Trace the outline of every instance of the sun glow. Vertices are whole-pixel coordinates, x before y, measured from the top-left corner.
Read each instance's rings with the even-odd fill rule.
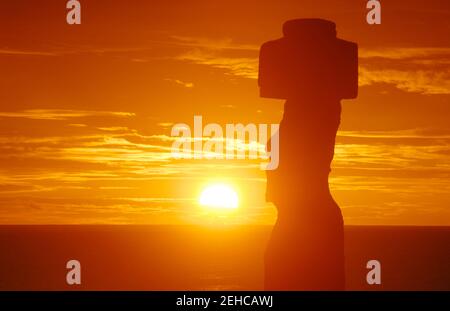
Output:
[[[207,207],[216,208],[232,209],[236,209],[239,203],[238,196],[235,190],[231,186],[224,184],[215,184],[207,187],[203,190],[200,196],[199,201],[200,205]]]

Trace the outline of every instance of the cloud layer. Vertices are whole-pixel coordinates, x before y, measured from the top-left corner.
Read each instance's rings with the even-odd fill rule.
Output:
[[[380,83],[392,84],[402,91],[427,94],[450,94],[450,48],[425,48],[397,48],[375,49],[360,49],[359,55],[360,65],[360,72],[359,83],[361,87]],[[244,78],[257,79],[258,75],[258,46],[233,44],[231,40],[212,41],[200,40],[193,38],[182,38],[183,43],[190,43],[194,48],[177,56],[177,59],[211,67],[226,70],[229,74]],[[242,51],[244,53],[231,55],[230,50]]]
[[[174,160],[171,155],[171,144],[174,139],[163,132],[147,136],[131,126],[118,126],[116,122],[125,118],[132,125],[137,114],[126,112],[59,110],[28,110],[13,112],[0,112],[0,119],[21,118],[23,126],[26,122],[40,122],[47,125],[53,122],[65,122],[66,126],[72,127],[73,118],[83,117],[83,126],[74,128],[82,130],[83,134],[73,133],[49,136],[43,135],[0,135],[0,200],[3,207],[0,213],[0,223],[127,223],[159,223],[176,222],[182,217],[188,222],[206,220],[196,206],[198,187],[211,180],[211,176],[220,176],[228,178],[255,195],[247,199],[245,212],[232,221],[240,223],[267,223],[274,219],[273,208],[264,202],[265,175],[259,169],[259,162],[247,160]],[[450,200],[450,188],[448,181],[450,174],[450,132],[431,128],[396,131],[342,131],[338,134],[331,186],[335,196],[350,223],[385,223],[387,218],[398,224],[399,219],[419,220],[424,215],[440,215],[440,219],[426,219],[434,224],[445,223],[450,220],[450,212],[440,209],[443,201]],[[111,116],[103,126],[97,126],[96,117]]]

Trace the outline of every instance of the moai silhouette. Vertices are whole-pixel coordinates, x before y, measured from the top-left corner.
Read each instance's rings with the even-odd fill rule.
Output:
[[[270,290],[345,290],[344,229],[343,218],[339,207],[334,200],[329,190],[328,177],[334,153],[335,139],[340,122],[341,106],[340,99],[356,98],[358,87],[358,51],[357,44],[336,38],[336,23],[320,19],[295,19],[283,24],[283,38],[263,43],[260,52],[259,79],[260,93],[262,97],[285,99],[284,113],[279,130],[279,165],[277,169],[267,172],[266,200],[274,203],[278,211],[278,216],[265,255],[265,289]]]

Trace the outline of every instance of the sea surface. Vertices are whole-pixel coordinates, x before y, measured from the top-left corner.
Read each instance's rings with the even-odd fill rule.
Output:
[[[90,225],[12,225],[0,226],[0,290],[263,290],[263,260],[264,250],[271,231],[271,226],[241,226],[219,227],[184,226]],[[450,227],[362,226],[347,226],[345,234],[346,244],[346,284],[348,290],[450,290]],[[381,263],[381,285],[368,285],[366,281],[366,263],[374,258]],[[81,285],[66,285],[67,261],[75,259],[81,263]]]

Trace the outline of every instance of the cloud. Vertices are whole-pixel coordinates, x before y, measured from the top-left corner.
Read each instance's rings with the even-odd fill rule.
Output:
[[[133,54],[129,61],[140,63],[144,63],[149,61],[148,54],[157,47],[177,49],[182,48],[197,48],[213,50],[244,51],[257,51],[260,46],[248,44],[237,44],[230,38],[215,39],[173,35],[164,40],[148,40],[146,45],[126,47],[117,47],[113,46],[107,47],[92,46],[66,45],[65,47],[57,46],[45,46],[45,48],[30,49],[12,48],[0,48],[0,54],[14,56],[61,56],[68,55],[91,54],[99,56],[110,54],[127,55]]]
[[[258,79],[258,53],[260,46],[253,44],[238,43],[229,38],[212,39],[208,38],[181,36],[171,36],[166,40],[152,41],[150,46],[125,48],[102,48],[88,47],[84,48],[74,47],[63,50],[59,49],[40,50],[32,51],[17,49],[0,49],[0,54],[11,55],[21,55],[52,56],[72,54],[93,54],[97,55],[114,54],[121,54],[126,55],[134,62],[148,62],[150,49],[155,46],[163,47],[175,55],[168,58],[224,70],[227,75],[251,79]],[[450,48],[444,47],[387,47],[385,48],[360,48],[359,53],[360,67],[359,86],[368,86],[380,83],[390,84],[405,92],[425,94],[450,94]],[[192,88],[194,83],[175,79],[166,79],[186,88]]]
[[[83,127],[87,127],[87,126],[86,124],[78,123],[72,123],[67,125],[71,127],[76,127],[80,128]]]
[[[372,85],[376,83],[386,83],[395,85],[399,89],[407,92],[427,94],[450,94],[450,70],[441,71],[429,70],[421,70],[413,71],[389,69],[382,69],[378,70],[365,68],[364,66],[360,66],[359,86],[365,86]]]
[[[129,112],[100,111],[69,110],[47,109],[32,109],[30,110],[26,110],[14,112],[0,112],[0,118],[22,118],[38,120],[66,120],[70,118],[95,117],[103,116],[124,117],[132,117],[136,114]]]
[[[116,126],[112,126],[108,127],[98,127],[96,128],[102,131],[113,132],[126,132],[130,131],[132,132],[134,130],[130,130],[128,127]]]
[[[177,60],[186,61],[201,65],[212,66],[210,67],[226,70],[229,74],[244,78],[257,79],[258,75],[257,69],[258,67],[258,59],[254,58],[246,57],[229,57],[221,55],[217,50],[202,50],[198,49],[196,50],[188,51],[176,57]]]
[[[172,36],[176,43],[188,49],[174,58],[177,60],[185,61],[201,65],[211,66],[211,67],[225,70],[228,74],[246,78],[255,79],[257,78],[258,61],[257,57],[259,48],[257,45],[235,43],[229,38],[215,39]]]
[[[342,130],[338,132],[338,137],[365,138],[365,139],[370,138],[379,139],[377,138],[386,139],[450,139],[450,130],[441,129],[425,128],[416,128],[414,129],[410,129],[390,131],[344,131]]]
[[[397,48],[375,49],[371,50],[365,49],[361,49],[360,54],[360,70],[359,82],[360,86],[365,86],[377,83],[386,83],[394,85],[399,89],[408,92],[427,94],[450,94],[450,48],[428,48]]]
[[[422,59],[420,58],[426,59],[435,58],[440,59],[445,58],[448,62],[450,55],[450,48],[428,47],[422,48],[372,48],[374,49],[361,48],[359,51],[359,59],[381,58],[399,60],[411,59],[413,60]]]
[[[171,127],[175,124],[172,122],[159,122],[157,125],[162,127],[165,128]]]
[[[191,190],[183,192],[183,188],[206,181],[213,176],[228,176],[235,182],[254,182],[253,187],[262,193],[265,182],[264,173],[259,170],[259,161],[239,160],[230,161],[182,160],[176,161],[171,158],[171,143],[175,138],[162,134],[144,135],[133,129],[117,126],[113,123],[99,130],[95,127],[82,128],[92,134],[52,137],[0,136],[0,199],[0,203],[7,207],[0,212],[0,223],[18,223],[25,221],[37,223],[139,223],[177,222],[180,215],[200,217],[197,210],[190,205],[197,192]],[[337,140],[350,139],[355,141],[337,144],[331,179],[331,187],[343,209],[346,220],[368,222],[378,219],[382,222],[395,221],[400,215],[419,214],[418,208],[412,207],[411,202],[420,203],[439,198],[440,202],[448,202],[450,165],[450,132],[436,129],[410,129],[399,131],[341,131]],[[265,206],[252,217],[259,217],[271,210]],[[415,139],[423,140],[423,145],[413,145]],[[364,202],[358,201],[353,197],[364,196]],[[371,195],[376,197],[369,202],[365,199]],[[394,201],[399,204],[387,206]]]
[[[79,163],[87,163],[112,166],[116,169],[127,169],[131,171],[142,170],[150,165],[154,165],[155,174],[168,175],[185,171],[190,172],[198,168],[199,172],[203,172],[198,161],[194,161],[188,165],[184,163],[170,166],[158,167],[160,165],[169,163],[173,160],[172,153],[172,142],[180,138],[161,134],[143,135],[134,130],[127,127],[109,126],[111,127],[89,128],[90,131],[101,130],[92,134],[82,135],[33,137],[21,136],[0,136],[0,158],[9,162],[26,160],[29,162],[46,160],[51,161],[71,161]],[[264,146],[253,142],[245,143],[239,140],[234,141],[233,150],[263,150]],[[255,163],[232,163],[228,161],[212,164],[218,169],[232,169],[238,166],[242,168],[248,166],[255,167],[259,164]],[[223,138],[218,141],[224,145],[228,142]],[[211,138],[203,137],[203,141],[211,140]],[[189,142],[194,143],[194,138],[189,138]],[[146,168],[146,175],[151,171]],[[204,156],[207,154],[202,151]]]
[[[194,87],[194,83],[190,82],[185,82],[178,79],[173,79],[167,78],[163,80],[182,86],[186,88],[192,88]]]
[[[87,54],[101,55],[110,54],[117,54],[135,52],[146,52],[152,49],[149,47],[128,47],[124,48],[114,47],[106,47],[84,46],[72,46],[68,45],[63,48],[59,46],[46,46],[45,49],[26,50],[18,48],[6,48],[0,49],[0,54],[14,56],[62,56],[66,55]],[[133,58],[130,60],[140,62],[145,60],[138,58]],[[158,43],[163,44],[163,42],[159,42],[153,41],[153,43]]]
[[[230,38],[226,38],[216,39],[195,37],[179,36],[171,36],[171,39],[175,39],[175,44],[188,47],[192,47],[205,49],[221,51],[225,50],[232,51],[249,51],[258,52],[260,47],[261,46],[250,44],[240,44],[235,42]]]
[[[6,55],[17,56],[17,55],[24,56],[54,56],[58,55],[57,53],[48,51],[38,51],[28,50],[8,49],[0,49],[0,54]]]

